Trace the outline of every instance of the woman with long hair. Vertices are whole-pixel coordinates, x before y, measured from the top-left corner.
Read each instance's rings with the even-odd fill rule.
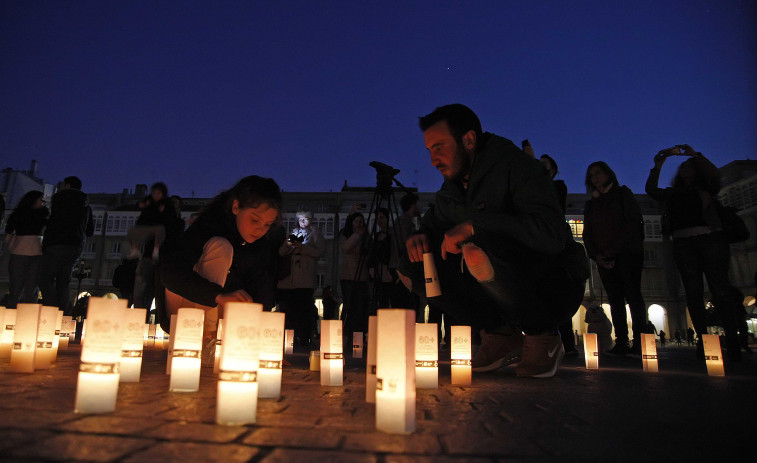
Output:
[[[42,239],[44,228],[51,212],[45,205],[42,192],[37,190],[26,192],[8,219],[5,231],[6,235],[5,240],[10,253],[9,266],[9,293],[6,300],[6,306],[13,308],[20,302],[25,303],[36,303],[38,299],[37,289],[39,268],[42,257]]]
[[[626,186],[621,186],[613,170],[605,162],[599,161],[590,164],[586,172],[585,183],[588,193],[592,196],[585,205],[583,238],[588,256],[596,262],[600,277],[606,291],[615,330],[615,346],[608,352],[617,355],[633,354],[641,355],[641,335],[646,328],[647,321],[646,308],[641,291],[641,277],[643,262],[644,225],[641,210],[631,190]],[[626,310],[626,302],[630,308],[632,323],[633,345],[629,345]]]
[[[688,145],[679,145],[674,147],[661,150],[654,156],[654,164],[646,183],[646,192],[655,199],[663,203],[667,219],[667,231],[672,237],[673,255],[684,287],[689,314],[698,337],[697,356],[704,360],[704,354],[701,335],[707,334],[707,326],[704,296],[703,274],[707,280],[714,304],[719,310],[725,332],[728,356],[734,360],[739,360],[741,356],[738,334],[737,317],[740,302],[733,298],[734,291],[728,276],[730,261],[730,247],[722,232],[722,226],[717,208],[717,195],[721,187],[719,171],[709,160]],[[689,156],[679,167],[671,186],[667,188],[658,188],[660,171],[666,159],[672,155]]]
[[[268,229],[278,220],[281,206],[281,190],[274,180],[253,175],[243,178],[232,188],[216,196],[201,212],[198,218],[185,232],[172,252],[165,257],[161,270],[162,281],[165,287],[165,306],[168,313],[173,314],[183,307],[201,308],[206,311],[204,335],[207,340],[215,338],[220,308],[227,302],[259,302],[269,311],[275,303],[276,271],[276,256],[279,243],[272,243],[267,236]]]

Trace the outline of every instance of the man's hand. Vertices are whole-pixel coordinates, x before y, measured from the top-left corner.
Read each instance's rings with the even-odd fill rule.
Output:
[[[428,236],[424,234],[417,234],[411,236],[406,242],[406,246],[409,259],[412,262],[422,262],[424,253],[430,252],[430,248],[428,242]]]
[[[457,254],[461,252],[461,247],[464,242],[474,235],[472,221],[467,221],[457,225],[446,233],[441,248],[441,257],[446,260],[447,253]]]
[[[237,290],[232,292],[220,294],[216,296],[215,300],[216,304],[221,306],[228,302],[253,302],[252,297],[244,290]]]

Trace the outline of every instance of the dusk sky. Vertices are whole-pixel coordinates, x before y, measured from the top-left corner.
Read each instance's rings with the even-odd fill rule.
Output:
[[[720,166],[737,159],[757,159],[757,2],[752,0],[604,1],[250,1],[1,1],[0,5],[0,168],[28,169],[31,159],[40,161],[39,175],[52,184],[70,174],[82,178],[85,192],[119,192],[140,183],[166,182],[172,195],[210,197],[250,173],[273,177],[285,191],[338,191],[346,179],[350,186],[375,186],[375,171],[367,164],[375,159],[401,169],[398,180],[423,191],[437,191],[442,178],[430,164],[416,120],[440,105],[459,101],[479,114],[484,128],[519,143],[528,137],[538,154],[548,153],[556,159],[571,193],[582,192],[587,164],[604,159],[617,173],[620,181],[641,194],[654,154],[662,148],[687,142]],[[667,184],[681,158],[666,165],[662,179]]]

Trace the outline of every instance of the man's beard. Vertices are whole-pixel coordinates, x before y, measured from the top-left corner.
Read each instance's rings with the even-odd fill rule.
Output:
[[[448,176],[444,175],[445,181],[459,181],[470,172],[472,153],[467,150],[463,147],[461,142],[458,142],[456,148],[455,167],[457,168],[454,173]]]

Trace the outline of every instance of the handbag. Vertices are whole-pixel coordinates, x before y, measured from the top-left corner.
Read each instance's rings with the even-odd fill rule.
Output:
[[[737,243],[745,241],[749,239],[750,233],[744,221],[737,213],[738,210],[734,207],[721,205],[720,201],[716,201],[716,206],[719,218],[720,218],[722,231],[726,239],[729,244]]]

